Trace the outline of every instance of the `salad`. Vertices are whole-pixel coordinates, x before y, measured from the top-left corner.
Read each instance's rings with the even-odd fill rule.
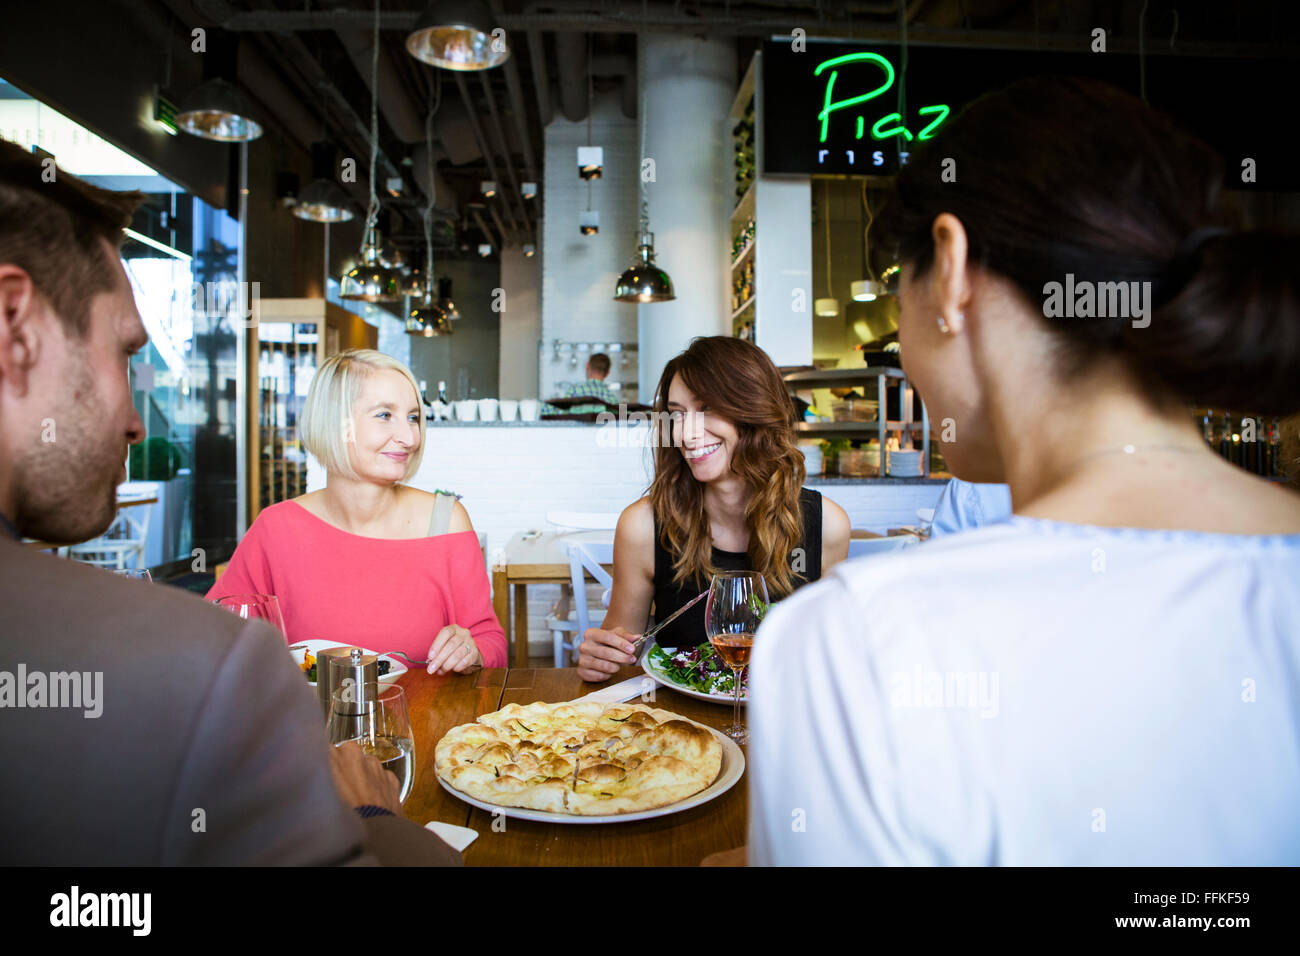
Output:
[[[707,694],[734,696],[734,674],[718,656],[706,640],[695,648],[673,649],[655,645],[650,651],[647,659],[651,666],[673,683]],[[747,698],[749,672],[747,667],[742,675],[741,698]]]

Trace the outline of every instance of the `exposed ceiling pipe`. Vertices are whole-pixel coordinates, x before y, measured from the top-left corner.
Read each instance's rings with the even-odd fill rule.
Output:
[[[635,57],[624,54],[605,54],[592,57],[591,71],[593,76],[604,77],[618,77],[621,82],[621,108],[624,116],[629,119],[635,119],[637,115],[637,71]]]
[[[505,231],[502,228],[502,241],[499,243],[496,237],[483,220],[480,213],[480,208],[473,205],[470,209],[471,215],[489,242],[496,247],[499,251],[504,248]]]
[[[504,240],[506,233],[505,228],[499,215],[495,207],[490,205],[488,208],[491,215],[499,230],[500,230]],[[515,241],[519,242],[520,241],[517,236]]]
[[[536,30],[529,30],[527,34],[533,83],[538,103],[538,114],[540,126],[544,130],[551,120],[553,114],[549,91],[550,80],[546,67],[545,48],[541,33]],[[507,62],[507,68],[513,64],[513,59]]]
[[[794,27],[811,28],[816,36],[853,38],[861,43],[897,43],[896,4],[845,4],[845,15],[817,21],[816,5],[768,17],[746,9],[742,2],[693,6],[688,12],[679,2],[658,2],[606,13],[591,12],[591,0],[540,0],[524,12],[498,14],[498,24],[512,34],[541,30],[557,33],[601,33],[660,32],[763,38],[789,34]],[[362,30],[371,24],[374,13],[359,10],[299,11],[266,10],[237,12],[224,0],[197,0],[205,8],[219,7],[228,13],[212,19],[229,31],[265,31]],[[929,28],[919,24],[908,38],[912,45],[1006,49],[1078,50],[1078,34],[1062,31],[1035,34],[1032,30]],[[1298,44],[1272,35],[1260,42],[1180,40],[1176,52],[1154,43],[1147,55],[1284,56],[1295,53]],[[381,13],[381,29],[409,33],[419,16],[417,11],[390,11]],[[1111,52],[1136,52],[1137,38],[1117,35],[1107,39]],[[862,14],[878,13],[879,22],[863,22]],[[908,9],[910,14],[925,0],[913,0]]]
[[[510,183],[510,193],[506,200],[506,206],[517,204],[526,233],[531,233],[532,229],[528,208],[522,197],[519,182],[514,169],[514,163],[509,141],[506,137],[497,107],[494,92],[486,73],[479,73],[480,78],[489,107],[489,112],[494,130],[503,150],[502,154]],[[499,184],[504,189],[505,183]]]
[[[464,79],[463,73],[456,71],[455,80],[467,113],[475,138],[478,143],[493,180],[499,184],[503,182],[498,172],[487,140],[478,121],[475,107]],[[506,215],[513,229],[517,231],[519,227],[515,221],[511,208],[508,203],[505,207]]]
[[[423,116],[419,114],[402,79],[397,73],[386,49],[381,45],[378,67],[378,91],[370,90],[372,31],[340,31],[337,35],[368,91],[378,94],[380,110],[398,138],[407,143],[423,142],[425,136]]]
[[[524,172],[528,181],[537,181],[537,166],[526,119],[527,114],[515,59],[511,57],[505,65],[508,93],[510,98],[511,110],[517,135],[522,147],[525,161]],[[546,123],[544,120],[541,125],[545,127]]]
[[[562,33],[556,35],[556,56],[558,68],[558,88],[561,112],[570,122],[579,122],[586,118],[590,106],[588,94],[588,37],[584,34]]]

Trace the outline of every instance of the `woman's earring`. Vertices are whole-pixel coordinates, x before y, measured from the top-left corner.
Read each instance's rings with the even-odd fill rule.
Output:
[[[950,328],[944,316],[940,314],[937,319],[938,327],[941,333],[946,335],[951,333]]]

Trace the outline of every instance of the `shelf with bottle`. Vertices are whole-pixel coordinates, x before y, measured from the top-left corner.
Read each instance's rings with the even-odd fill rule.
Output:
[[[1281,434],[1280,418],[1268,418],[1248,413],[1198,408],[1195,413],[1206,443],[1223,458],[1251,473],[1271,479],[1281,479],[1285,477],[1280,446]]]
[[[755,298],[754,267],[754,259],[751,257],[746,261],[741,269],[732,275],[732,296],[731,300],[733,321],[747,308],[754,303]]]
[[[751,259],[755,248],[756,232],[755,219],[751,216],[746,220],[741,228],[736,231],[732,239],[731,266],[733,272],[745,262]]]
[[[756,153],[755,146],[755,113],[754,100],[751,95],[742,114],[732,128],[733,150],[733,161],[735,177],[735,200],[740,201],[753,183],[755,172]]]

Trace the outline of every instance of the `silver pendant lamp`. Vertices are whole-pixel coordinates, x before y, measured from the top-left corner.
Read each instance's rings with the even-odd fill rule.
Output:
[[[641,203],[636,261],[620,275],[617,281],[614,297],[616,301],[635,303],[650,303],[670,301],[676,298],[672,281],[667,272],[655,264],[654,236],[650,230],[645,178],[639,174]],[[642,83],[641,101],[638,106],[640,113],[640,156],[644,157],[646,149],[647,96]]]
[[[360,262],[342,277],[340,297],[347,300],[373,302],[391,302],[401,299],[401,274],[381,264],[379,251],[381,243],[376,224],[380,208],[375,187],[375,176],[378,157],[378,132],[377,109],[379,35],[379,0],[376,0],[372,45],[371,108],[369,202]]]

